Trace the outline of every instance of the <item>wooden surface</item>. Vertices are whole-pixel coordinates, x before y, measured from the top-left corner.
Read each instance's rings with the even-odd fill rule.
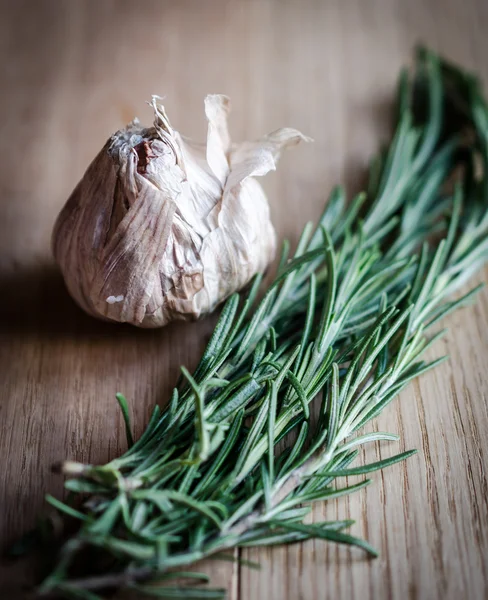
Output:
[[[203,96],[209,92],[226,92],[232,99],[231,132],[236,139],[251,138],[288,124],[316,138],[315,144],[291,151],[265,183],[278,232],[294,239],[307,219],[316,218],[333,183],[345,181],[352,192],[360,185],[368,158],[388,136],[388,117],[399,67],[410,59],[412,47],[420,39],[488,78],[488,3],[484,0],[324,0],[125,2],[120,0],[1,2],[0,29],[1,116],[0,207],[0,539],[6,543],[33,525],[46,493],[62,494],[62,478],[50,471],[52,464],[65,458],[101,463],[124,450],[124,431],[113,393],[120,390],[128,396],[137,430],[140,434],[153,404],[165,401],[181,363],[193,366],[212,327],[212,319],[190,326],[179,325],[153,332],[98,323],[82,314],[70,300],[50,256],[49,240],[54,218],[88,164],[110,134],[136,115],[147,121],[152,117],[145,103],[153,92],[164,96],[171,119],[179,129],[196,138],[204,137]],[[449,352],[451,360],[413,384],[375,423],[374,428],[399,432],[403,442],[370,449],[368,458],[385,457],[404,448],[419,448],[419,455],[376,476],[372,486],[351,498],[315,507],[315,517],[350,516],[358,521],[351,532],[367,538],[382,554],[371,562],[358,552],[317,542],[283,548],[245,551],[241,556],[261,562],[261,571],[212,562],[205,565],[217,585],[227,586],[230,600],[305,599],[480,599],[488,597],[488,488],[487,484],[488,432],[488,291],[479,295],[477,304],[448,319],[449,333],[430,356]],[[21,598],[18,582],[29,583],[30,567],[2,563],[3,598]]]

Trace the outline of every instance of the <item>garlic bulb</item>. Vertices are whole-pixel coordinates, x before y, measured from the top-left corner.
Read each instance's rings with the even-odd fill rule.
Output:
[[[274,169],[281,149],[307,139],[295,129],[280,129],[258,141],[231,145],[227,127],[229,99],[221,95],[208,95],[205,100],[205,111],[208,122],[207,144],[197,144],[183,137],[171,127],[163,106],[153,96],[154,126],[144,129],[136,119],[124,129],[114,134],[91,164],[59,215],[53,233],[53,252],[60,266],[70,293],[85,311],[99,318],[146,327],[160,327],[174,319],[190,319],[212,310],[224,299],[247,284],[255,273],[265,270],[275,253],[275,234],[270,218],[268,202],[261,187],[254,178]]]

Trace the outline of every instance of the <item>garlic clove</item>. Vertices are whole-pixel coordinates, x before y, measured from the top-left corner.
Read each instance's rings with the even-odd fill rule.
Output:
[[[266,197],[255,177],[264,175],[275,167],[282,149],[308,139],[294,129],[281,129],[255,142],[232,145],[227,128],[227,119],[230,108],[229,98],[222,95],[208,95],[205,102],[208,130],[206,144],[197,144],[180,135],[172,126],[157,96],[153,96],[154,127],[143,128],[137,120],[112,136],[90,166],[58,217],[53,233],[53,250],[71,294],[84,310],[97,317],[144,327],[159,327],[174,319],[193,319],[212,310],[229,295],[245,286],[256,273],[265,269],[274,256],[276,241]]]

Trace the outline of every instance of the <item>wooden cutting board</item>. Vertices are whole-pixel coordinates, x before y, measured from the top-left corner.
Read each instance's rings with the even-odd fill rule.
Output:
[[[317,217],[332,185],[345,180],[351,193],[360,187],[369,157],[389,135],[389,119],[397,74],[419,39],[488,79],[488,3],[484,0],[338,0],[187,1],[39,0],[1,2],[0,31],[1,113],[0,210],[0,540],[7,543],[33,525],[46,493],[62,495],[62,477],[51,472],[52,464],[65,458],[101,463],[124,450],[124,429],[113,393],[121,390],[129,399],[136,430],[139,435],[155,402],[165,403],[181,363],[193,367],[214,320],[150,331],[100,323],[84,315],[69,298],[50,256],[50,233],[55,217],[88,164],[110,134],[137,115],[148,123],[152,116],[145,102],[154,92],[164,96],[172,122],[195,139],[204,139],[203,96],[210,92],[224,92],[232,97],[231,131],[235,139],[253,138],[281,126],[293,126],[314,137],[315,144],[288,152],[277,171],[265,182],[278,232],[295,240],[305,221]],[[210,561],[203,566],[216,584],[226,586],[231,600],[310,599],[479,599],[488,597],[488,497],[486,473],[488,454],[488,293],[480,293],[476,305],[448,318],[449,334],[431,351],[431,357],[449,353],[450,360],[409,387],[372,427],[400,433],[402,443],[369,448],[368,459],[375,460],[408,448],[418,448],[420,454],[375,476],[373,485],[354,496],[314,508],[315,518],[356,518],[352,533],[365,537],[381,551],[380,559],[366,560],[361,552],[316,542],[282,548],[241,551],[240,556],[261,563],[261,571]],[[23,598],[20,585],[32,580],[31,563],[3,563],[1,573],[5,599]],[[470,284],[483,281],[486,271]]]

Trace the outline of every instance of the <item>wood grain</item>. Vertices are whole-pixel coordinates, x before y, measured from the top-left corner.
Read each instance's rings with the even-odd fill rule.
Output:
[[[283,158],[280,170],[265,181],[279,235],[295,238],[306,220],[316,218],[332,185],[344,180],[352,192],[360,186],[368,158],[387,137],[395,80],[401,65],[409,61],[413,45],[420,40],[488,78],[488,3],[484,0],[303,0],[138,2],[107,0],[71,1],[1,1],[0,30],[1,95],[0,230],[0,540],[8,542],[33,525],[46,493],[62,494],[62,479],[51,471],[51,464],[65,458],[100,463],[124,450],[123,427],[113,394],[122,390],[130,400],[136,429],[140,433],[155,402],[164,402],[181,364],[193,366],[212,328],[213,318],[191,326],[177,325],[156,332],[98,323],[80,312],[67,295],[50,255],[50,232],[57,213],[87,165],[109,135],[136,115],[148,121],[151,113],[144,103],[152,93],[164,94],[174,125],[197,139],[204,135],[202,100],[207,92],[225,92],[233,98],[232,133],[236,139],[251,138],[287,124],[315,137],[315,145],[294,150]],[[361,553],[318,542],[283,548],[245,551],[242,556],[262,563],[260,571],[210,561],[204,566],[217,584],[227,587],[230,600],[308,599],[480,599],[488,597],[488,487],[487,483],[488,437],[488,292],[481,292],[476,305],[448,319],[449,333],[431,354],[450,353],[450,360],[409,387],[375,423],[374,428],[401,433],[401,448],[419,448],[419,455],[376,476],[372,486],[352,498],[315,507],[315,518],[350,516],[358,521],[351,532],[365,536],[382,552],[379,560],[365,560]],[[20,598],[22,586],[32,578],[30,565],[2,563],[3,598]],[[395,444],[368,448],[368,458],[385,457],[400,450]]]

